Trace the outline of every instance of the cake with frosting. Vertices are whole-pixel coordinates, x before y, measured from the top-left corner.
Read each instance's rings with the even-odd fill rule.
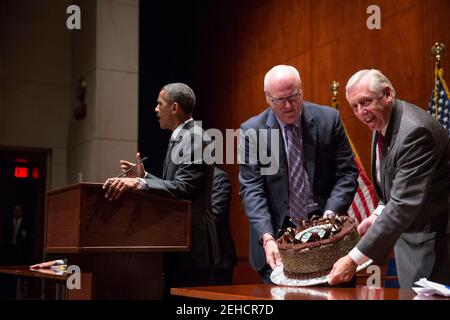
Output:
[[[308,279],[327,275],[331,270],[335,262],[340,258],[346,255],[358,242],[360,238],[358,234],[355,221],[346,216],[337,216],[334,218],[325,218],[316,216],[308,220],[303,220],[299,222],[299,227],[295,228],[288,228],[281,237],[277,239],[277,243],[283,264],[283,273],[287,278],[304,279]]]

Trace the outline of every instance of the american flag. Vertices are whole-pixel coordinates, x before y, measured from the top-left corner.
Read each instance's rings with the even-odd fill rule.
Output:
[[[343,124],[344,130],[346,134],[351,147],[354,154],[354,160],[359,172],[358,181],[358,188],[356,192],[350,208],[348,212],[349,217],[353,218],[359,224],[363,220],[371,215],[376,208],[378,203],[375,191],[373,186],[371,182],[366,173],[356,149],[349,136],[345,127],[344,122]],[[339,109],[339,102],[337,97],[332,97],[332,106],[337,109]]]
[[[447,129],[450,137],[449,113],[450,103],[449,95],[450,97],[449,91],[443,78],[443,69],[436,66],[435,75],[435,85],[433,89],[429,104],[428,112],[440,123],[441,123],[443,127]]]
[[[358,155],[353,145],[350,140],[352,146],[355,156],[354,160],[359,172],[358,183],[358,188],[348,213],[350,217],[359,222],[358,224],[364,219],[371,215],[377,206],[377,200],[374,188],[365,171],[361,163]]]

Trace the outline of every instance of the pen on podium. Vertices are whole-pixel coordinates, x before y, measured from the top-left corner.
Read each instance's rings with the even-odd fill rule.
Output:
[[[127,170],[119,174],[116,178],[119,178],[125,175],[129,172],[133,170],[139,165],[143,162],[149,158],[146,156],[143,158],[133,166]]]

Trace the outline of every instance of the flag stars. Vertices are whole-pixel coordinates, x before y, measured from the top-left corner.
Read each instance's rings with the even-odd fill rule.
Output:
[[[445,82],[441,75],[437,73],[437,69],[436,72],[435,84],[428,105],[428,112],[445,128],[449,131],[450,121],[450,114],[449,110],[450,106],[450,93],[446,88]]]

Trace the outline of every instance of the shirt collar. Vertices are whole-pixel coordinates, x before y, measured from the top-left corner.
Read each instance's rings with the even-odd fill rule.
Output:
[[[383,137],[386,135],[387,130],[390,120],[391,116],[392,118],[393,109],[395,106],[395,100],[393,100],[393,105],[390,116],[389,117],[387,122],[383,128],[382,127],[381,133]]]
[[[172,140],[176,140],[177,137],[180,132],[184,126],[186,124],[191,121],[193,121],[193,118],[191,117],[182,123],[173,131],[170,139]]]
[[[382,128],[381,133],[383,137],[386,135],[386,132],[389,124],[389,120],[388,120],[385,126]]]
[[[301,111],[298,118],[293,124],[297,129],[301,128],[301,117],[302,113]],[[287,124],[282,121],[275,115],[276,118],[283,132],[284,132],[284,130],[287,125]]]

